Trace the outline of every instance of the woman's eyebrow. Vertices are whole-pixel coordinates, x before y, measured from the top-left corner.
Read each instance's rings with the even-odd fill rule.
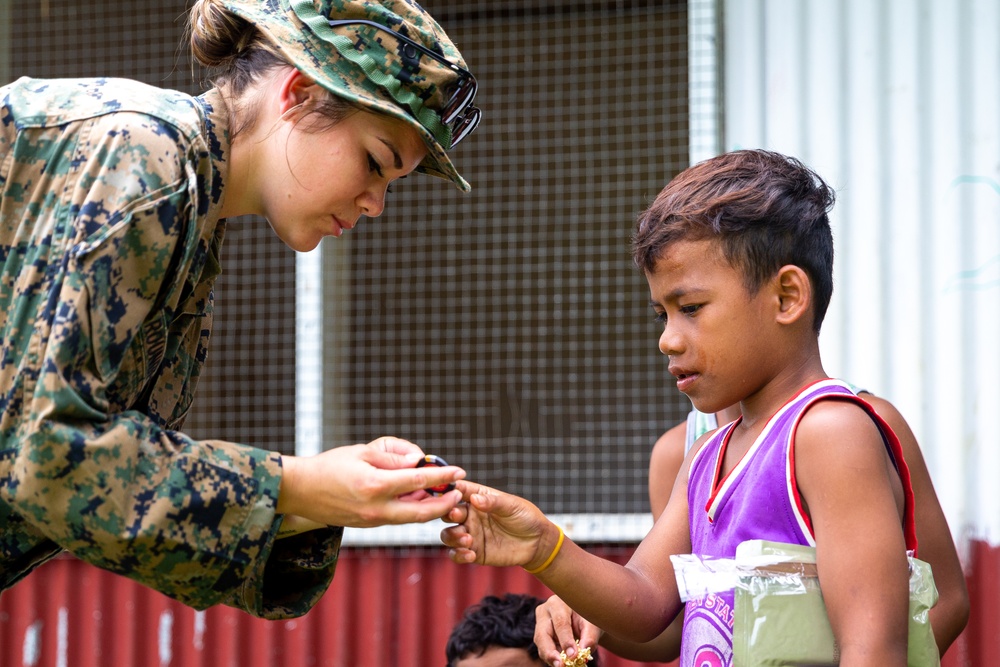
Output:
[[[394,159],[394,169],[402,169],[402,162],[401,157],[399,153],[392,143],[385,139],[380,137],[379,140],[389,148],[393,155]]]

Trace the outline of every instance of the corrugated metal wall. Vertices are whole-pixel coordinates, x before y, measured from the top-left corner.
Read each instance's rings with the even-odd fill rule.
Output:
[[[112,575],[66,555],[49,562],[0,597],[0,665],[7,667],[344,667],[428,667],[445,664],[446,638],[466,607],[488,594],[525,593],[545,598],[551,593],[521,569],[454,565],[436,548],[344,549],[332,587],[317,606],[302,618],[278,622],[262,621],[225,606],[197,612],[122,577]],[[617,562],[625,562],[633,550],[623,547],[592,548],[594,552]],[[602,667],[638,667],[643,665],[602,653]]]
[[[952,654],[975,665],[997,664],[1000,645],[999,578],[1000,570],[1000,449],[994,423],[1000,408],[1000,12],[997,0],[727,0],[724,4],[724,148],[765,147],[796,155],[812,166],[839,191],[833,219],[837,250],[834,298],[821,340],[827,371],[886,396],[898,406],[915,430],[968,572],[973,606],[969,630]]]

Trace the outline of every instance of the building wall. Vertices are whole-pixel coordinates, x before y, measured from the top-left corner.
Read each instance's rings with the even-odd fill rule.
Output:
[[[1000,567],[1000,455],[993,421],[1000,408],[1000,92],[1000,5],[993,0],[728,0],[723,3],[724,149],[764,147],[795,155],[817,170],[839,193],[832,217],[837,251],[834,298],[820,339],[827,371],[893,400],[914,428],[967,571],[973,605],[971,625],[956,651],[976,665],[994,664],[1000,646],[997,577]]]
[[[822,340],[828,371],[885,395],[902,409],[918,435],[966,567],[973,607],[971,624],[946,664],[991,665],[1000,647],[1000,485],[1000,451],[988,427],[1000,404],[1000,360],[996,334],[1000,320],[1000,76],[1000,10],[993,0],[718,0],[722,9],[721,148],[763,146],[799,155],[836,186],[837,286]],[[331,591],[318,608],[300,620],[266,624],[224,607],[196,613],[142,587],[67,558],[51,562],[0,598],[0,665],[158,665],[439,664],[445,637],[463,607],[487,592],[536,591],[539,584],[516,569],[455,568],[434,548],[348,549]],[[552,105],[566,102],[562,83],[575,80],[574,94],[594,87],[582,57],[532,65],[561,85],[525,86],[517,58],[552,47],[553,39],[530,32],[523,50],[510,49],[508,25],[539,3],[505,3],[484,17],[443,0],[439,5],[481,68],[483,81],[509,82],[482,93],[493,120],[476,134],[491,152],[478,164],[472,139],[461,157],[482,192],[528,213],[463,202],[450,209],[456,220],[443,224],[441,207],[428,208],[402,186],[397,205],[434,213],[427,225],[403,215],[403,225],[384,220],[376,233],[394,238],[405,232],[410,248],[440,243],[448,257],[462,249],[496,245],[497,255],[536,257],[538,270],[499,271],[501,288],[521,271],[534,286],[553,283],[582,256],[579,244],[597,212],[627,229],[642,197],[631,195],[618,204],[583,205],[583,197],[608,188],[605,176],[620,157],[576,143],[580,164],[560,157],[550,145],[562,120],[581,117],[578,96],[571,99],[565,117],[553,117]],[[107,74],[115,63],[155,83],[187,89],[198,88],[177,46],[179,29],[157,37],[124,21],[168,27],[186,3],[142,3],[142,11],[122,12],[118,3],[0,2],[0,77]],[[493,463],[474,439],[458,435],[470,449],[453,449],[458,461],[484,471],[514,472],[537,490],[536,467],[576,467],[593,476],[566,487],[587,503],[618,498],[627,484],[631,500],[616,511],[643,509],[646,433],[635,437],[626,473],[597,455],[578,461],[540,455],[539,450],[500,440],[494,449],[520,458]],[[291,442],[287,404],[271,412],[267,396],[287,398],[290,376],[283,370],[270,377],[202,385],[204,412],[190,424],[208,434],[268,445]],[[256,290],[220,295],[220,306],[238,326],[228,338],[220,321],[213,352],[218,368],[234,374],[248,367],[246,327],[237,307],[256,313],[273,301],[286,321],[291,282],[266,295]],[[664,126],[678,135],[641,164],[634,156],[625,160],[654,181],[635,188],[651,197],[667,176],[683,166],[674,145],[685,136],[685,122],[664,114]],[[635,111],[614,88],[615,118],[581,127],[588,137],[635,127]],[[549,292],[567,300],[606,293],[625,303],[624,288],[611,292],[604,259],[587,262],[595,278],[593,289]],[[541,15],[527,27],[563,30],[576,45],[585,34],[570,8]],[[522,226],[479,241],[465,237],[487,209]],[[482,343],[474,323],[484,315],[467,304],[464,291],[448,294],[473,344]],[[517,159],[504,171],[496,166],[522,138],[531,141],[540,162],[533,170]],[[612,347],[653,334],[620,327],[610,310],[610,327],[599,339]],[[256,234],[234,228],[227,242],[227,274],[242,284],[237,264],[240,238]],[[97,38],[113,52],[101,63],[79,44],[111,26],[120,38]],[[258,357],[290,350],[268,327],[259,327]],[[480,253],[450,268],[463,286],[476,276]],[[528,229],[527,214],[569,246],[564,248]],[[548,339],[503,339],[518,355]],[[649,54],[670,30],[657,29],[637,52]],[[696,116],[697,90],[692,90],[691,125],[713,124],[715,116]],[[652,7],[654,3],[551,3],[544,6],[575,5]],[[233,384],[271,390],[243,401]],[[269,252],[246,263],[272,262],[287,268],[287,258]],[[633,76],[631,81],[652,81],[649,93],[663,94],[664,80]],[[688,73],[675,64],[670,84],[683,88]],[[420,430],[421,439],[447,443],[447,434]],[[139,55],[143,46],[160,46],[166,55]],[[652,24],[625,20],[621,34]],[[397,261],[381,261],[393,270],[406,264],[408,248]],[[566,210],[571,218],[554,228],[552,216]],[[703,157],[708,144],[692,142],[692,153]],[[550,175],[565,165],[569,175],[555,182]],[[674,415],[645,426],[650,435]],[[592,232],[594,248],[612,244]],[[545,355],[537,354],[526,362],[544,367]],[[618,430],[603,424],[599,436],[608,438]],[[613,274],[623,282],[637,277],[623,271]],[[651,361],[649,386],[660,378]],[[408,322],[427,313],[403,312]],[[629,547],[608,554],[623,559]]]

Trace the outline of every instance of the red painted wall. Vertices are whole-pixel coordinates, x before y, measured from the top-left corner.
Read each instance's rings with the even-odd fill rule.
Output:
[[[464,609],[488,593],[523,592],[545,597],[551,593],[521,569],[453,565],[445,556],[442,548],[344,549],[330,590],[313,610],[299,619],[266,622],[227,607],[214,607],[201,614],[149,589],[66,556],[48,562],[0,597],[0,666],[93,667],[167,667],[237,667],[423,667],[444,665],[446,639]],[[617,562],[625,562],[633,550],[626,546],[592,550]],[[640,664],[607,654],[601,662],[608,667],[633,667]]]
[[[545,597],[550,592],[521,569],[453,565],[438,547],[403,549],[344,549],[332,588],[315,609],[297,620],[266,622],[222,606],[199,613],[139,585],[66,556],[47,563],[0,597],[0,665],[42,667],[107,667],[180,667],[431,667],[444,665],[444,648],[450,630],[466,607],[488,593],[523,592]],[[968,628],[944,660],[945,667],[991,667],[1000,653],[1000,549],[977,541],[971,545],[967,574],[973,611]],[[595,547],[590,550],[619,563],[631,556],[632,547]],[[605,667],[635,667],[640,664],[603,653]]]

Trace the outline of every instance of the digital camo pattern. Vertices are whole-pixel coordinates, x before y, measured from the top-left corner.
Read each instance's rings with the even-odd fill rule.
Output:
[[[430,151],[417,170],[451,180],[464,192],[472,188],[458,173],[445,150],[451,147],[451,129],[441,122],[439,111],[450,96],[450,86],[458,80],[454,71],[424,55],[411,59],[401,42],[392,37],[392,33],[362,25],[331,28],[327,20],[367,19],[376,22],[417,42],[467,70],[463,56],[438,23],[415,0],[225,0],[223,5],[267,34],[294,65],[333,93],[409,122],[419,131]]]
[[[278,454],[222,441],[196,441],[179,432],[205,358],[212,321],[212,286],[220,271],[219,254],[225,227],[218,217],[224,173],[225,120],[213,110],[214,91],[199,99],[125,80],[21,80],[0,89],[0,327],[4,336],[0,369],[0,589],[8,587],[63,548],[97,566],[120,573],[199,609],[224,601],[266,618],[299,615],[310,608],[330,583],[339,547],[340,528],[274,541],[280,518],[275,515],[281,472]],[[295,585],[281,586],[285,576],[294,576]]]

